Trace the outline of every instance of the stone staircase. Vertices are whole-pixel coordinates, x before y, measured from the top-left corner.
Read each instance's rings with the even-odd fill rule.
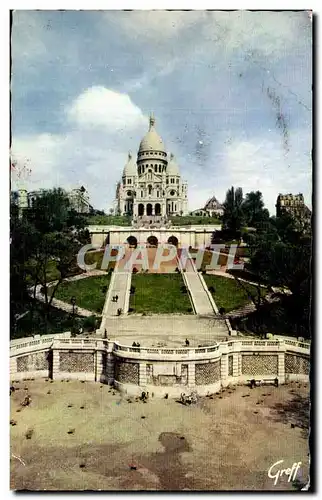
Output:
[[[123,268],[117,265],[114,270],[107,293],[103,311],[102,327],[105,322],[104,318],[114,316],[118,316],[118,309],[121,309],[122,313],[120,314],[128,314],[131,280],[131,271]],[[117,302],[113,302],[112,298],[115,296],[119,296]]]
[[[197,271],[192,258],[188,257],[186,261],[185,268],[184,272],[182,268],[181,263],[178,258],[178,266],[182,273],[183,279],[189,291],[190,295],[192,301],[195,314],[200,315],[213,315],[217,313],[215,304],[211,299],[210,295],[201,275]]]

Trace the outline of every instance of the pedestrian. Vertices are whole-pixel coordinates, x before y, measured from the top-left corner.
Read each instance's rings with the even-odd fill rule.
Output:
[[[187,348],[190,344],[189,340],[186,338],[185,343],[185,344]]]
[[[117,303],[118,299],[118,295],[115,296],[115,300]]]

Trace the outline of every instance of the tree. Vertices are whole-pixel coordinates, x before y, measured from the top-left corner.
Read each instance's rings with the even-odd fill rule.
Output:
[[[268,210],[264,208],[264,203],[261,191],[251,192],[246,194],[246,196],[242,206],[243,213],[245,218],[245,222],[248,226],[257,228],[262,223],[268,220],[269,216]]]
[[[17,216],[14,206],[12,210],[11,244],[13,249],[11,263],[13,270],[13,295],[17,294],[17,287],[19,280],[23,282],[25,290],[27,284],[32,287],[34,299],[36,294],[37,285],[41,285],[44,295],[44,314],[47,326],[50,313],[52,301],[58,287],[66,277],[78,272],[76,257],[77,253],[81,246],[88,242],[89,235],[85,227],[85,219],[71,208],[67,194],[61,189],[52,189],[44,192],[36,198],[33,206],[23,212],[21,217]],[[48,282],[56,278],[56,282],[49,292],[47,286]]]
[[[235,191],[234,187],[230,187],[232,188],[227,191],[225,201],[223,205],[224,210],[223,217],[223,222],[222,226],[224,231],[232,238],[240,238],[241,232],[242,227],[244,223],[243,202],[243,193],[242,188],[238,187]]]
[[[29,303],[28,286],[28,276],[26,262],[32,257],[32,247],[27,240],[26,235],[30,235],[31,239],[33,236],[33,226],[24,218],[19,217],[19,208],[16,202],[12,202],[10,208],[10,311],[11,323],[14,323],[15,317],[25,311],[25,305]]]
[[[288,214],[283,214],[282,216],[270,218],[267,232],[253,234],[250,268],[257,273],[261,280],[271,286],[280,287],[282,292],[281,308],[292,321],[297,331],[309,336],[310,324],[311,280],[311,267],[312,245],[311,234],[300,230],[293,217]]]

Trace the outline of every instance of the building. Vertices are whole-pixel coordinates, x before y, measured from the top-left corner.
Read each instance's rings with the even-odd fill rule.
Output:
[[[72,190],[67,193],[71,206],[76,212],[86,214],[90,213],[93,209],[89,202],[89,196],[85,188],[82,186],[81,188],[77,188]],[[17,191],[11,191],[11,200],[16,203],[17,203],[20,209],[24,209],[32,207],[36,199],[43,194],[47,190],[41,189],[29,192],[25,189],[20,189]]]
[[[163,141],[155,129],[155,119],[151,114],[149,129],[147,133],[141,141],[136,158],[129,152],[128,159],[123,171],[122,180],[118,183],[116,191],[116,212],[121,215],[129,215],[135,218],[147,216],[159,216],[163,218],[170,216],[187,215],[187,183],[182,181],[178,165],[173,155],[167,153]]]
[[[78,213],[86,214],[90,213],[93,209],[94,208],[90,205],[88,192],[86,190],[83,186],[80,188],[76,188],[69,192],[68,195],[70,202],[72,208]]]
[[[304,203],[304,199],[303,194],[300,193],[296,195],[290,194],[279,194],[277,198],[276,207],[276,216],[279,217],[284,213],[288,213],[295,217],[304,221],[309,222],[311,218],[311,212],[308,207]]]
[[[223,207],[218,201],[214,195],[213,197],[212,197],[208,200],[203,208],[198,209],[191,212],[191,215],[199,216],[212,217],[218,217],[223,215],[224,211]]]

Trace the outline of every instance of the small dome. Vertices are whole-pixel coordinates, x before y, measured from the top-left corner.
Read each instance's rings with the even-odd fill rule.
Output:
[[[124,168],[123,172],[123,176],[133,176],[137,175],[137,165],[135,160],[132,156],[131,152],[129,152],[128,155],[128,160]]]
[[[154,127],[155,123],[155,119],[152,115],[150,118],[150,126],[149,130],[145,136],[141,141],[139,148],[139,153],[146,151],[155,151],[162,152],[166,153],[165,148],[162,138],[159,136]]]
[[[180,175],[178,165],[174,158],[174,156],[172,153],[170,156],[170,160],[167,167],[167,174],[170,175]]]

